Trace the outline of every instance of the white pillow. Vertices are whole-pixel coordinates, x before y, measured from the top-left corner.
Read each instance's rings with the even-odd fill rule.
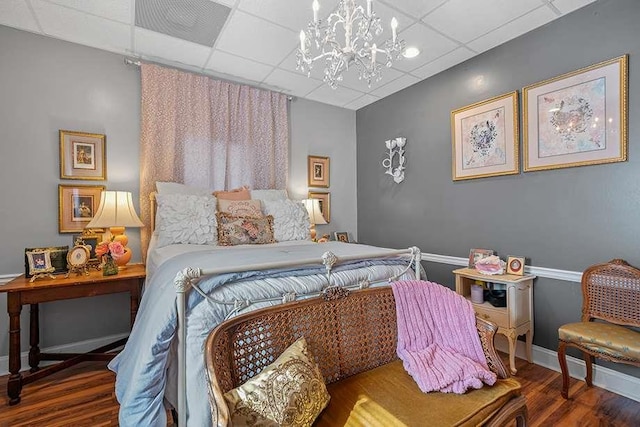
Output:
[[[285,200],[262,200],[265,215],[272,215],[274,220],[273,223],[274,237],[276,241],[310,240],[310,225],[308,212],[301,202],[287,199]]]
[[[267,190],[250,190],[251,196],[252,199],[263,200],[288,200],[288,194],[286,189],[282,190],[269,189]]]
[[[210,194],[206,196],[179,194],[157,194],[157,201],[158,207],[156,215],[156,222],[157,248],[173,244],[202,244],[217,245],[216,198]]]
[[[172,182],[163,182],[157,181],[156,184],[157,194],[179,194],[192,195],[205,196],[212,195],[212,191],[207,189],[196,187],[191,186],[184,184]]]

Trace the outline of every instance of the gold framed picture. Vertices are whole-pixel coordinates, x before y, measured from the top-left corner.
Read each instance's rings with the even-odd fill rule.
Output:
[[[321,212],[326,222],[330,223],[330,192],[322,192],[308,191],[308,198],[313,199],[318,199],[320,207]]]
[[[524,257],[519,257],[509,256],[507,262],[507,274],[517,275],[521,276],[524,275],[525,259]]]
[[[334,232],[334,236],[335,240],[340,242],[349,243],[349,241],[348,232]]]
[[[452,177],[454,181],[519,173],[519,158],[518,95],[515,91],[451,111],[452,145]]]
[[[524,111],[523,124],[524,168],[525,172],[627,161],[628,139],[627,125],[628,105],[628,54],[540,82],[523,88],[523,99]]]
[[[59,212],[58,219],[59,233],[75,233],[82,232],[85,227],[94,216],[99,206],[101,194],[105,189],[105,186],[71,185],[59,185]]]
[[[100,262],[95,252],[97,245],[102,242],[103,236],[97,231],[102,231],[102,229],[85,229],[81,234],[77,234],[73,235],[72,241],[72,245],[76,245],[78,241],[79,242],[84,245],[88,246],[90,253],[89,262]]]
[[[60,150],[60,179],[106,180],[106,136],[102,134],[96,134],[63,130],[59,130]]]
[[[27,257],[29,269],[29,275],[34,276],[44,274],[49,274],[55,272],[55,267],[52,266],[51,259],[51,255],[49,249],[33,251],[28,251],[25,253]]]
[[[325,157],[312,155],[308,155],[308,187],[317,187],[328,188],[330,185],[329,176],[330,178],[329,157]]]

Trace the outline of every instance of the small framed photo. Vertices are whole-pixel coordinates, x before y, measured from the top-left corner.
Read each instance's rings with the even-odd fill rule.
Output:
[[[80,234],[73,235],[72,246],[76,245],[77,242],[80,242],[90,248],[90,255],[89,262],[95,261],[96,262],[100,262],[96,255],[95,251],[98,244],[102,242],[102,234],[96,232],[92,229],[86,229]]]
[[[330,224],[330,212],[331,214],[330,205],[330,192],[320,192],[308,191],[308,198],[319,199],[319,203],[321,212],[326,222]]]
[[[509,256],[507,262],[507,274],[517,275],[524,276],[525,258],[523,257],[519,257]]]
[[[475,263],[481,259],[495,254],[493,250],[483,249],[470,249],[468,268],[475,268]]]
[[[316,187],[329,188],[329,183],[330,172],[329,165],[329,157],[309,155],[308,158],[308,187]]]
[[[51,264],[54,269],[53,274],[60,274],[68,272],[66,259],[69,248],[68,246],[61,246],[49,247],[43,246],[45,247],[39,247],[25,248],[24,252],[25,252],[24,260],[25,266],[25,275],[28,279],[34,275],[30,273],[30,267],[28,252],[39,252],[48,251]]]
[[[96,180],[106,180],[106,152],[105,148],[106,136],[102,134],[96,134],[63,130],[59,130],[60,148],[60,179],[67,179]]]
[[[69,185],[59,185],[59,218],[58,222],[59,228],[59,233],[77,233],[82,231],[93,217],[99,206],[101,194],[105,189],[105,186]]]
[[[50,254],[51,254],[49,250],[41,250],[37,251],[30,251],[26,252],[29,268],[29,275],[34,276],[44,274],[49,274],[54,272],[55,268],[52,266]]]
[[[348,235],[348,232],[334,232],[334,237],[336,241],[347,243],[350,243]]]

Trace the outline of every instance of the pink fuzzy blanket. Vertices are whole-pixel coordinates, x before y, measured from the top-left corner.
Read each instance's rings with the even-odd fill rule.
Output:
[[[494,385],[497,376],[489,370],[476,328],[475,314],[470,302],[446,287],[433,282],[421,281],[399,281],[391,284],[396,302],[398,333],[397,353],[405,369],[414,379],[423,392],[438,391],[447,393],[451,392],[461,394],[470,388],[479,389],[483,384]]]

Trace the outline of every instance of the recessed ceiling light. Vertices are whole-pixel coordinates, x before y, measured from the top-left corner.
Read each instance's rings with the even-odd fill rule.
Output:
[[[419,55],[420,51],[418,48],[414,47],[407,47],[404,52],[403,55],[405,58],[413,58]]]

